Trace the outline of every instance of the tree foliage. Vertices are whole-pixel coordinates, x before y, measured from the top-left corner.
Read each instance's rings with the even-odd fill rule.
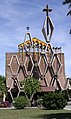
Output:
[[[5,77],[0,75],[0,91],[5,92],[6,92],[6,88],[5,81]]]
[[[67,15],[71,15],[71,8],[70,10],[71,6],[71,0],[64,0],[63,3],[63,5],[68,4],[68,8],[70,9],[68,13],[67,14]]]
[[[63,5],[64,5],[68,4],[69,12],[68,10],[67,16],[70,15],[71,17],[71,0],[65,0],[63,1]],[[71,33],[71,28],[69,33],[70,35]]]
[[[7,90],[6,89],[5,81],[5,77],[0,75],[0,99],[1,101],[6,98],[4,98],[4,97]]]

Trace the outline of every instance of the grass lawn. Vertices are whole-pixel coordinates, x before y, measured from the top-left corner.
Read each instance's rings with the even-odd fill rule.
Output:
[[[49,110],[35,109],[26,109],[22,110],[0,110],[0,119],[71,119],[71,111],[61,110]]]

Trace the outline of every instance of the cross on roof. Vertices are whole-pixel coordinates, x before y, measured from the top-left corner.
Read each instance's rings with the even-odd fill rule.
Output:
[[[46,8],[43,9],[44,13],[45,11],[47,16],[48,16],[48,12],[51,12],[53,10],[48,8],[48,3],[46,7]]]

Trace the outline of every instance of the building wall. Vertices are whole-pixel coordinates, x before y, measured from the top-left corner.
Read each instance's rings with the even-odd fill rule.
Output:
[[[28,76],[32,76],[39,80],[41,85],[41,87],[53,87],[58,90],[60,85],[61,89],[64,89],[65,87],[66,80],[65,75],[65,70],[64,57],[64,53],[57,53],[56,55],[52,56],[53,57],[51,61],[51,55],[52,54],[45,53],[47,54],[43,53],[42,54],[40,53],[28,53],[26,56],[26,53],[6,53],[6,85],[8,88],[12,87],[13,89],[12,81],[15,79],[17,79],[19,82],[23,80]],[[57,79],[54,78],[54,76],[57,76]]]

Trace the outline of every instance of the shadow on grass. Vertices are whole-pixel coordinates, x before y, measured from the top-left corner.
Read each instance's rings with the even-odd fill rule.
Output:
[[[38,118],[45,119],[71,119],[71,113],[60,113],[56,114],[48,114],[44,115],[46,114],[40,115],[36,118],[40,117]]]

